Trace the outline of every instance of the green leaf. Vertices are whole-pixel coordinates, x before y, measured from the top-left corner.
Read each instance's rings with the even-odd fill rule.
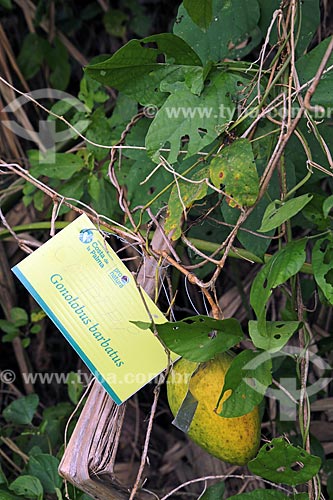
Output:
[[[29,475],[21,475],[10,484],[9,489],[19,496],[23,496],[27,499],[32,499],[43,500],[43,488],[40,480],[36,477]]]
[[[76,200],[81,200],[83,196],[87,179],[86,176],[79,172],[77,172],[68,180],[59,187],[58,192],[62,195],[60,196],[68,197],[72,198]],[[67,213],[68,208],[63,205],[60,209],[59,214]],[[75,200],[71,202],[75,205]]]
[[[312,251],[312,263],[315,281],[322,291],[328,301],[333,305],[333,241],[332,237],[325,237],[318,240],[315,244]]]
[[[74,372],[69,372],[68,377],[66,382],[68,386],[68,395],[70,399],[74,405],[78,405],[77,404],[83,391],[83,387],[81,382],[79,374]]]
[[[192,49],[180,38],[171,33],[149,36],[141,40],[132,40],[116,52],[111,58],[99,63],[87,66],[85,70],[87,75],[102,83],[114,87],[144,105],[161,105],[167,96],[167,93],[160,91],[160,84],[167,76],[169,83],[185,81],[185,76],[198,71],[201,61]],[[165,62],[161,63],[158,59],[161,53],[165,56]],[[150,44],[155,44],[157,48],[151,48]]]
[[[168,209],[164,229],[167,234],[172,231],[172,240],[177,240],[181,235],[181,220],[184,215],[184,207],[189,208],[193,205],[194,202],[203,198],[207,195],[208,186],[204,180],[209,175],[208,168],[205,167],[188,178],[193,181],[204,181],[200,183],[192,183],[181,180],[177,181],[177,182],[172,189],[168,203]]]
[[[321,459],[316,456],[308,454],[305,450],[298,446],[296,447],[290,444],[283,438],[277,438],[266,444],[260,450],[256,458],[249,462],[248,467],[252,473],[279,484],[282,483],[293,486],[307,482],[309,480],[318,473],[321,465]]]
[[[322,206],[324,217],[327,218],[329,214],[329,213],[333,207],[333,195],[329,195],[331,196],[327,197],[323,203],[323,206]]]
[[[7,479],[4,472],[3,471],[1,463],[0,465],[0,485],[4,485],[3,484],[7,485],[8,483]]]
[[[296,59],[303,55],[313,38],[316,33],[318,28],[320,24],[320,2],[317,0],[303,0],[299,5],[301,10],[301,14],[300,18],[301,26],[298,41],[296,48]]]
[[[324,205],[324,201],[326,201],[327,197],[316,193],[314,193],[311,201],[303,208],[302,214],[307,220],[311,222],[311,224],[316,225],[319,231],[325,231],[329,226],[330,222],[325,216],[323,210]]]
[[[118,140],[121,136],[121,134],[129,121],[137,114],[138,110],[138,106],[136,102],[129,98],[124,94],[119,93],[117,97],[116,103],[112,113],[112,115],[109,119],[109,124],[113,132],[113,136]]]
[[[214,484],[207,488],[207,489],[204,494],[199,498],[202,500],[221,500],[223,497],[225,490],[225,484],[222,480],[221,482]]]
[[[183,5],[186,10],[192,21],[204,31],[208,28],[212,21],[213,10],[213,0],[184,0]]]
[[[17,59],[17,62],[25,78],[29,79],[36,75],[40,69],[46,54],[49,49],[49,45],[47,41],[35,33],[29,33],[24,39],[20,52]]]
[[[78,155],[67,153],[56,153],[53,158],[53,151],[48,152],[40,158],[40,153],[36,150],[29,150],[29,159],[31,166],[30,172],[33,176],[38,177],[42,175],[45,176],[56,179],[70,179],[75,173],[80,171],[84,166],[82,159]]]
[[[90,117],[91,121],[85,135],[90,141],[106,146],[109,146],[119,140],[119,137],[115,137],[112,133],[112,131],[109,120],[106,116],[103,107],[98,107],[93,113]],[[109,154],[109,150],[104,148],[99,147],[89,143],[87,143],[87,149],[93,152],[96,159],[101,161],[105,156]]]
[[[56,488],[61,488],[62,484],[62,478],[58,475],[59,460],[55,457],[51,455],[40,453],[42,454],[37,454],[30,457],[27,468],[28,473],[32,476],[36,476],[40,481],[42,485],[44,490],[48,493],[54,493]]]
[[[301,323],[297,321],[272,321],[266,322],[266,328],[262,329],[260,327],[260,322],[249,320],[249,334],[255,346],[260,349],[266,350],[270,352],[277,352],[285,345],[296,330],[300,328]]]
[[[263,237],[256,233],[261,224],[264,213],[269,203],[280,195],[278,177],[278,173],[274,171],[272,179],[268,186],[266,193],[254,208],[250,215],[237,233],[237,238],[243,247],[255,255],[263,259],[265,253],[270,244],[270,238],[267,236],[273,236],[274,230],[268,233]],[[263,122],[258,125],[252,146],[253,153],[259,177],[263,174],[270,157],[274,149],[276,142],[275,134],[271,134],[274,125],[269,122]],[[221,211],[224,219],[228,224],[235,225],[240,215],[240,210],[230,207],[224,200],[221,205]],[[291,169],[287,169],[289,173]]]
[[[181,141],[184,136],[189,137],[187,158],[201,150],[221,134],[232,119],[235,109],[235,104],[232,99],[238,90],[236,76],[227,73],[215,72],[210,77],[200,97],[193,94],[187,89],[179,90],[174,94],[170,95],[156,115],[149,129],[146,139],[146,147],[153,160],[158,163],[160,154],[159,150],[167,145],[171,148],[167,158],[170,164],[175,163],[182,147]]]
[[[51,69],[51,73],[49,79],[52,86],[53,87],[60,90],[65,90],[68,85],[70,80],[71,68],[68,59],[68,52],[66,48],[60,41],[57,37],[54,40],[54,45],[49,47],[45,54],[45,58],[50,69]]]
[[[260,490],[259,489],[246,493],[235,495],[229,498],[228,500],[309,500],[307,493],[296,494],[292,496],[288,496],[280,491],[262,489]]]
[[[283,202],[275,200],[269,204],[265,212],[261,226],[258,230],[258,232],[267,232],[278,227],[301,211],[313,198],[313,194],[306,194]]]
[[[280,7],[280,0],[270,0],[268,3],[267,0],[257,0],[260,7],[260,15],[259,26],[263,35],[266,35],[267,30],[271,23],[274,11],[278,10]],[[275,24],[271,32],[270,39],[269,38],[271,46],[277,42],[277,23],[275,20]]]
[[[11,309],[10,316],[11,314],[11,319],[15,327],[19,327],[27,325],[29,321],[29,318],[27,312],[23,309],[18,307],[14,307]]]
[[[256,314],[257,318],[260,318],[265,309],[266,304],[271,294],[273,289],[285,282],[299,272],[305,261],[306,256],[305,253],[306,238],[288,243],[285,247],[278,252],[262,267],[252,283],[250,295],[250,302]]]
[[[202,362],[210,360],[217,354],[226,351],[243,339],[243,333],[238,321],[232,318],[223,320],[218,320],[205,316],[198,315],[198,316],[189,317],[183,320],[156,325],[157,330],[160,337],[170,350],[178,354],[191,361]]]
[[[8,10],[11,10],[13,6],[12,4],[12,0],[0,0],[0,6]]]
[[[208,61],[218,62],[226,58],[231,59],[236,59],[241,58],[252,51],[259,43],[262,37],[258,24],[260,14],[259,7],[257,0],[233,0],[227,2],[223,0],[213,0],[213,20],[204,33],[193,21],[183,5],[180,6],[175,24],[173,29],[174,33],[186,41],[196,52],[200,57],[204,65]]]
[[[1,500],[22,500],[22,497],[20,497],[11,493],[7,490],[5,490],[0,487],[0,496]]]
[[[225,146],[219,154],[210,162],[210,176],[213,184],[218,188],[222,188],[230,198],[228,204],[233,207],[238,206],[238,207],[251,206],[255,203],[259,192],[259,180],[256,168],[251,145],[247,139],[237,139],[230,146]]]
[[[104,25],[107,32],[115,37],[124,38],[126,34],[127,27],[126,25],[129,19],[128,15],[122,11],[117,9],[110,8],[106,13],[103,18]]]
[[[22,344],[22,346],[25,350],[28,346],[29,348],[30,342],[31,344],[31,339],[29,337],[27,338],[23,338],[21,342]]]
[[[63,500],[63,498],[61,490],[59,488],[55,488],[55,492],[57,497],[57,500]],[[79,500],[82,500],[82,496],[81,499]]]
[[[321,62],[329,44],[331,37],[328,37],[307,54],[301,57],[296,63],[296,68],[299,78],[301,86],[302,85],[310,81],[315,76]],[[331,70],[330,72],[323,74],[316,89],[316,90],[311,99],[311,105],[321,105],[330,108],[332,104],[333,72]],[[329,59],[325,68],[327,68],[333,64],[333,53]],[[308,87],[306,87],[303,92],[306,92]]]
[[[80,89],[78,97],[85,105],[90,112],[93,110],[95,103],[102,103],[106,102],[109,98],[107,92],[103,89],[102,84],[93,79],[86,74],[85,74],[80,83]],[[118,98],[116,102],[118,102]]]
[[[117,197],[115,188],[112,185],[109,180],[102,177],[98,178],[94,175],[88,178],[88,192],[91,198],[91,205],[98,213],[107,214],[115,218],[115,214],[118,209]]]
[[[22,397],[16,400],[11,403],[5,408],[3,412],[3,416],[7,422],[10,422],[16,424],[21,424],[25,425],[27,424],[31,424],[33,416],[36,411],[38,406],[39,400],[38,396],[35,394],[30,394],[30,395]]]
[[[232,391],[230,396],[223,402],[222,410],[220,416],[227,418],[239,417],[252,411],[255,407],[259,405],[263,399],[267,388],[272,382],[272,374],[271,376],[272,363],[269,355],[265,356],[261,353],[256,353],[249,350],[243,351],[234,358],[226,374],[223,388],[219,399],[219,403],[227,391]],[[257,359],[261,362],[258,364]]]
[[[0,319],[0,329],[4,332],[10,335],[16,336],[17,335],[21,332],[19,330],[11,321],[5,320]]]

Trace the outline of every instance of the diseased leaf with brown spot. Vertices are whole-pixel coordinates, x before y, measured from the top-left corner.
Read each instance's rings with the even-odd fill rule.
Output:
[[[226,201],[230,207],[239,207],[252,206],[256,201],[259,191],[259,179],[250,142],[246,139],[236,139],[231,145],[224,147],[220,153],[210,162],[210,178],[215,187],[223,189],[227,196]]]
[[[189,209],[196,200],[200,200],[206,196],[208,187],[204,179],[208,178],[209,174],[209,168],[205,167],[191,177],[191,181],[204,181],[199,183],[193,183],[182,180],[178,180],[172,189],[169,200],[167,216],[164,228],[167,233],[173,231],[172,238],[174,240],[178,239],[181,234],[181,220],[184,210],[184,206]]]

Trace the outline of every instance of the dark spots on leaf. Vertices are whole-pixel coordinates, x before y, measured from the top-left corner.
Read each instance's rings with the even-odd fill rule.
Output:
[[[202,128],[198,128],[198,132],[201,138],[203,138],[207,133],[208,132],[207,129]]]
[[[151,196],[156,190],[156,187],[155,186],[151,186],[148,191],[148,192]]]
[[[301,471],[304,466],[305,465],[301,462],[297,462],[293,463],[290,467],[290,469],[296,472]]]
[[[333,285],[333,269],[330,269],[324,276],[325,281],[329,284]]]
[[[281,337],[281,335],[279,334],[275,334],[274,337],[274,339],[279,340]]]
[[[275,327],[278,328],[283,328],[284,324],[285,323],[278,323],[280,324],[276,324]]]
[[[156,60],[157,63],[163,63],[167,62],[165,60],[165,55],[162,53],[161,53],[157,55]]]
[[[179,326],[174,326],[171,328],[175,331],[179,329]]]
[[[269,452],[273,450],[274,448],[274,446],[270,444],[267,444],[265,448],[265,451]]]
[[[270,214],[268,218],[271,219],[275,216],[277,211],[275,211],[271,214]]]
[[[244,85],[242,81],[237,81],[237,86],[239,86],[239,87]]]
[[[263,288],[266,289],[267,287],[268,281],[266,277],[263,283]]]
[[[223,179],[224,176],[224,172],[221,171],[219,174],[219,178],[222,179]]]
[[[184,319],[183,322],[187,324],[191,324],[195,323],[195,321],[191,319]]]
[[[151,42],[143,43],[145,42],[140,42],[141,47],[146,48],[158,49],[158,44],[155,42]]]
[[[175,23],[176,24],[182,23],[181,22],[184,16],[182,15],[178,17],[177,16]]]
[[[325,264],[330,264],[333,260],[333,248],[329,248],[326,252],[324,257],[323,262]]]
[[[322,253],[324,253],[326,250],[328,246],[328,240],[326,239],[323,241],[322,241],[319,248]]]

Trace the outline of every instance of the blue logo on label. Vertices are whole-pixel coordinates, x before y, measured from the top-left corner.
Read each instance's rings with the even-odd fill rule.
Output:
[[[79,234],[79,238],[81,242],[86,244],[90,243],[93,239],[93,231],[89,229],[82,229]]]
[[[117,268],[115,268],[108,273],[113,282],[120,288],[123,288],[128,282],[129,284],[129,277],[125,275],[122,275],[121,271]]]

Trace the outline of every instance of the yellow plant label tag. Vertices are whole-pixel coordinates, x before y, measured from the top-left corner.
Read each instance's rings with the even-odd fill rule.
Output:
[[[163,323],[167,319],[143,290],[144,302],[133,277],[129,271],[86,215],[82,215],[12,269],[15,274],[48,315],[116,403],[121,404],[165,369],[168,364],[168,358],[163,346],[149,329],[142,329],[130,321],[151,323],[147,308],[155,323]]]

